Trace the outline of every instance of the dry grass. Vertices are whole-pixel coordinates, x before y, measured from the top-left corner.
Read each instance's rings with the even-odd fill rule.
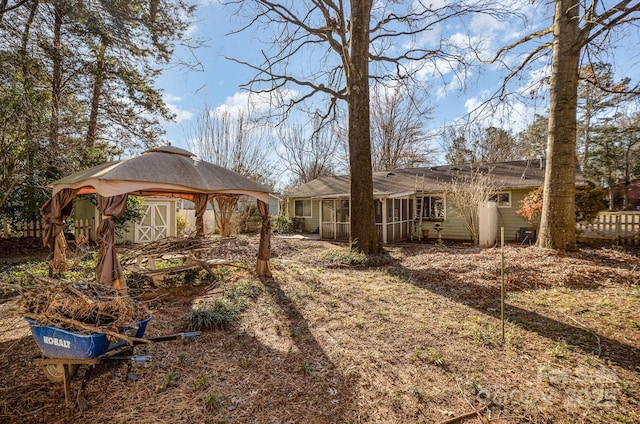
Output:
[[[509,246],[505,250],[507,299],[504,342],[500,317],[500,250],[457,246],[409,245],[388,248],[389,260],[379,267],[325,265],[320,253],[336,246],[316,241],[273,239],[273,279],[261,280],[262,292],[243,312],[237,325],[230,330],[206,332],[192,340],[161,343],[136,348],[136,353],[153,355],[153,361],[132,366],[139,381],[134,382],[106,374],[89,382],[86,394],[90,409],[84,412],[65,409],[60,385],[48,383],[39,370],[27,365],[25,359],[39,353],[31,336],[24,333],[0,339],[0,359],[4,372],[0,378],[0,421],[15,423],[158,423],[437,423],[488,405],[482,413],[489,422],[510,423],[640,422],[640,276],[637,253],[615,248],[587,249],[567,255],[530,247]],[[145,335],[152,336],[186,330],[186,317],[196,299],[224,296],[225,288],[251,276],[236,268],[214,285],[185,285],[143,294],[154,317]],[[258,245],[254,239],[242,239],[220,255],[245,256]],[[7,311],[6,321],[17,312],[5,301]],[[73,390],[79,389],[80,380],[73,382]],[[466,422],[481,422],[473,417]]]

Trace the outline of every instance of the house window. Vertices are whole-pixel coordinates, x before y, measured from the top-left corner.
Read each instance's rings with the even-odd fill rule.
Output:
[[[441,196],[426,196],[422,198],[422,215],[423,219],[430,220],[443,220],[445,217],[445,207],[444,198]]]
[[[489,201],[498,203],[498,207],[501,207],[506,208],[511,207],[511,199],[510,192],[499,192],[494,194],[489,197]]]
[[[302,200],[295,200],[295,217],[302,218],[310,218],[311,216],[311,200],[309,199],[306,199]]]

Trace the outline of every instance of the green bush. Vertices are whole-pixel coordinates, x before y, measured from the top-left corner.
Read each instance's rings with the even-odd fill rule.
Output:
[[[341,266],[378,266],[389,265],[394,261],[392,259],[388,254],[384,253],[377,255],[368,255],[364,253],[355,251],[347,247],[342,248],[334,248],[323,251],[320,255],[321,260],[328,265]]]
[[[178,235],[182,234],[187,227],[188,226],[188,222],[186,218],[182,215],[178,213],[176,216],[176,225],[177,233]]]
[[[367,256],[363,253],[354,251],[348,248],[333,248],[321,252],[320,257],[322,261],[330,264],[343,265],[365,265],[367,262]]]
[[[122,237],[126,231],[128,223],[139,223],[143,219],[145,214],[144,197],[139,196],[129,195],[127,198],[127,203],[125,213],[120,217],[112,217],[115,227],[115,235],[118,237]],[[97,207],[98,203],[97,196],[93,194],[90,200],[93,205]]]
[[[298,218],[290,218],[283,215],[278,215],[276,216],[272,216],[271,223],[272,231],[277,233],[286,234],[292,233],[298,230],[300,226],[301,222]]]
[[[192,310],[188,317],[190,325],[190,329],[198,331],[204,329],[212,330],[217,329],[227,329],[232,327],[238,320],[240,312],[238,304],[229,299],[224,298],[215,301],[213,304],[209,305],[205,308]]]
[[[236,282],[225,290],[222,298],[215,301],[201,308],[192,310],[186,318],[189,323],[190,329],[198,331],[203,329],[212,330],[222,330],[230,328],[236,324],[240,317],[241,312],[249,306],[250,302],[256,299],[262,292],[262,288],[255,280],[247,279],[241,279]]]
[[[249,300],[255,300],[262,292],[262,288],[256,281],[249,279],[241,279],[225,290],[224,296],[229,299],[241,305],[244,305],[248,304]]]

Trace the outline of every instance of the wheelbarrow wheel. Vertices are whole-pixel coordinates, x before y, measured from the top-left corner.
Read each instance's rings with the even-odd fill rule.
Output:
[[[59,383],[64,381],[64,365],[60,364],[47,364],[41,366],[44,374],[48,380],[55,383]],[[74,376],[79,366],[78,364],[69,364],[69,376],[70,378]]]

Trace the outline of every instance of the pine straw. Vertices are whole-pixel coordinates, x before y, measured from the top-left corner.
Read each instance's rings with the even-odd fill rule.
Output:
[[[28,282],[23,283],[22,294],[22,303],[27,312],[26,316],[34,319],[42,324],[64,328],[72,332],[85,333],[94,333],[116,331],[120,327],[130,326],[148,317],[149,313],[144,306],[127,296],[120,296],[115,289],[99,283],[85,282],[72,282],[42,278],[34,278]]]
[[[136,347],[136,353],[153,355],[153,361],[132,367],[139,381],[114,380],[109,374],[89,382],[86,395],[90,409],[84,412],[64,409],[60,385],[50,385],[37,369],[24,365],[24,357],[37,350],[30,336],[0,344],[0,366],[7,371],[0,376],[0,421],[11,423],[154,423],[159,422],[232,423],[438,423],[483,407],[490,396],[494,402],[482,413],[493,423],[607,423],[640,421],[640,379],[637,366],[640,349],[640,299],[638,253],[616,249],[586,249],[570,254],[559,254],[542,249],[512,246],[505,250],[508,285],[506,343],[500,340],[500,250],[461,246],[409,245],[388,248],[395,263],[381,268],[327,269],[318,256],[332,244],[273,239],[273,280],[264,280],[264,293],[244,312],[240,325],[231,330],[207,332],[194,339]],[[180,288],[167,288],[162,301],[156,302],[150,336],[186,330],[183,319],[200,287],[189,295]],[[73,391],[81,384],[74,380]]]
[[[125,266],[133,263],[141,256],[153,257],[192,256],[201,259],[210,259],[217,258],[245,262],[254,262],[258,252],[259,239],[254,237],[239,236],[230,238],[209,237],[199,239],[195,238],[175,237],[164,238],[128,249],[121,249],[121,263]]]

